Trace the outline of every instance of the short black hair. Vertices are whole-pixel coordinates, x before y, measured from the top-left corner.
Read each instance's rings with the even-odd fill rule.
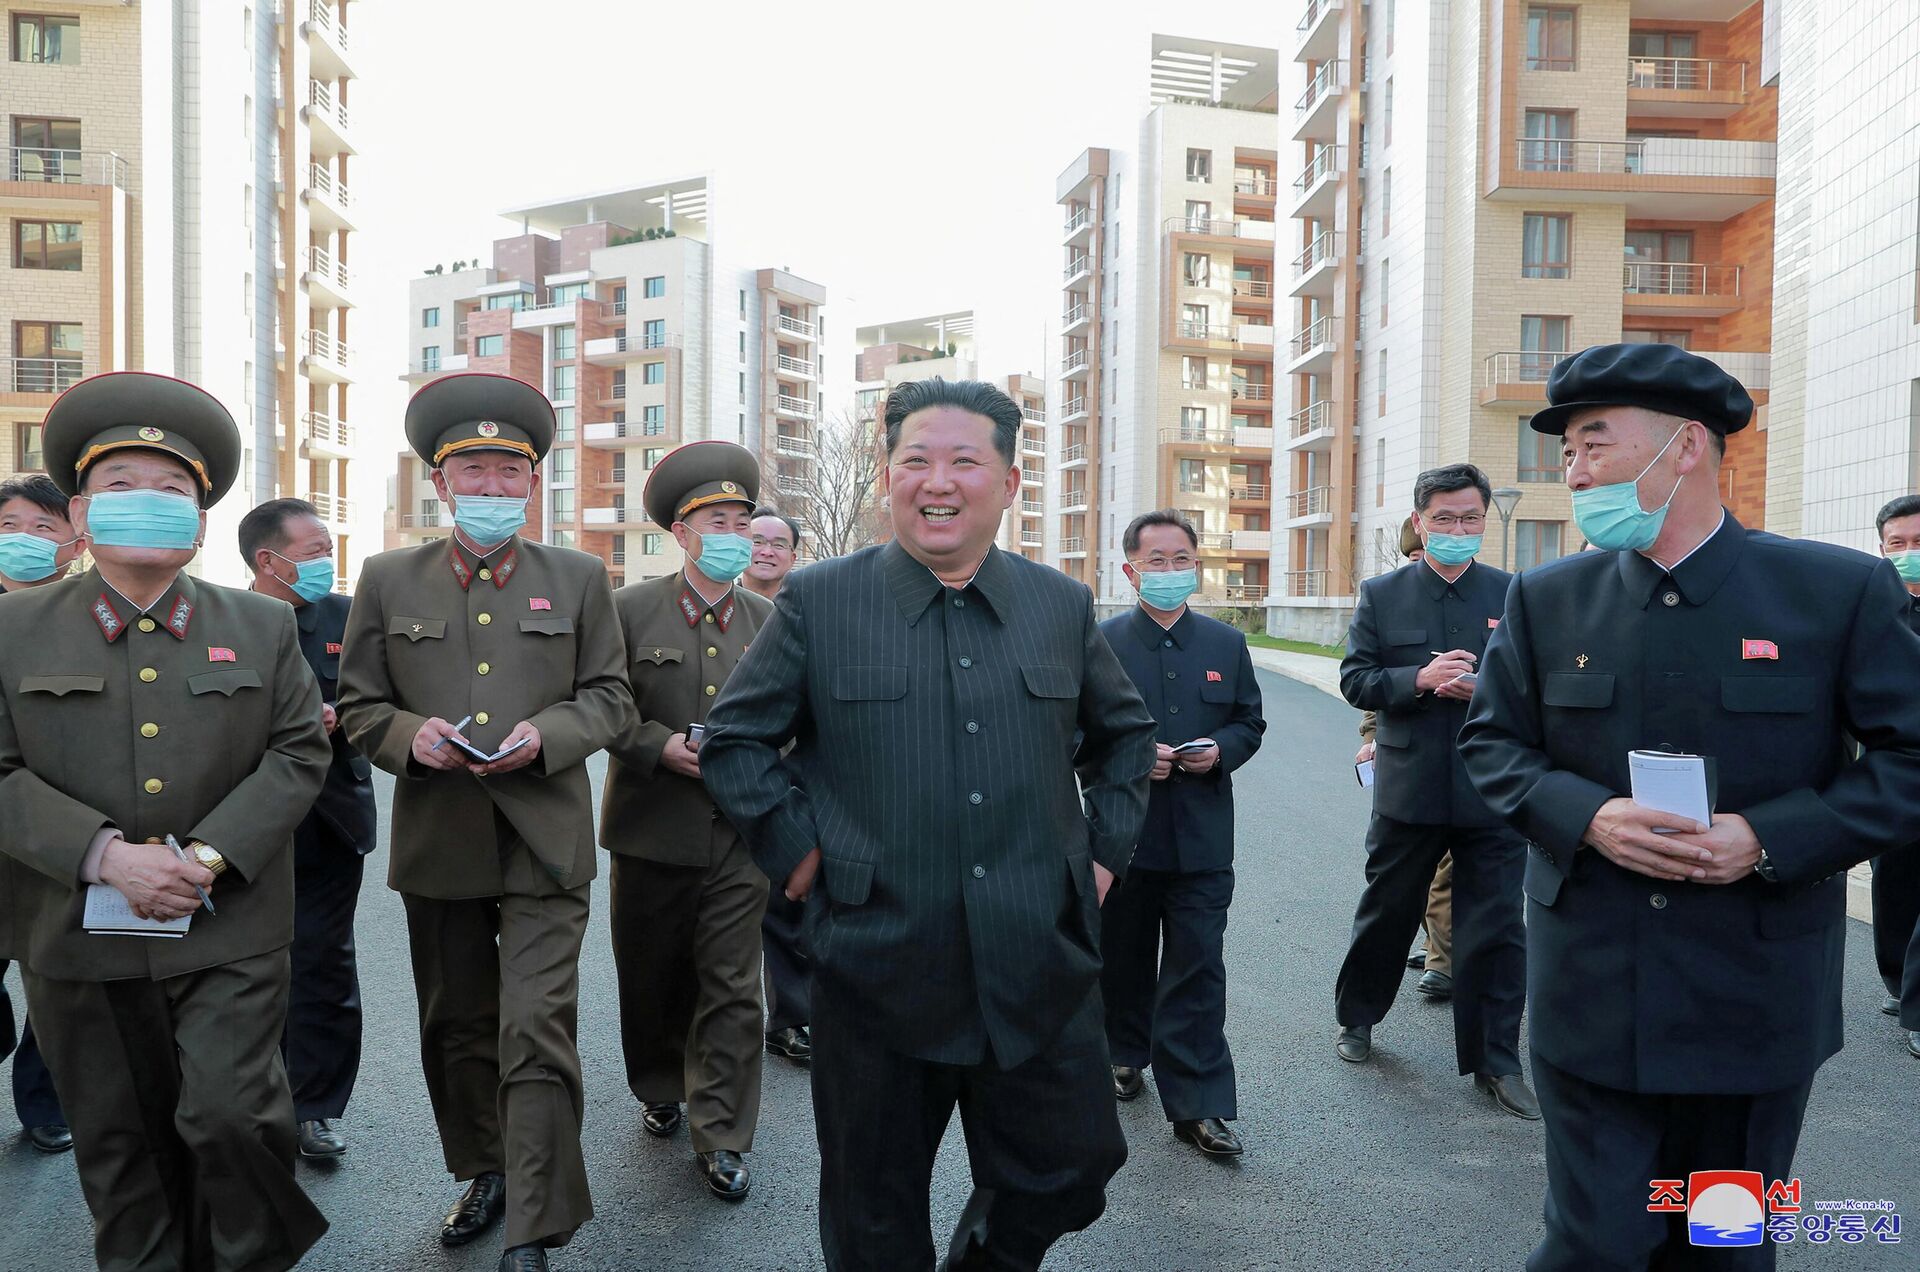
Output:
[[[890,458],[897,446],[904,421],[919,410],[942,405],[953,406],[985,417],[994,425],[993,441],[996,452],[1010,465],[1015,462],[1015,452],[1022,416],[1020,407],[1007,393],[991,384],[974,380],[952,381],[935,378],[905,382],[894,387],[888,395],[883,412],[886,452]]]
[[[797,552],[801,541],[800,527],[796,520],[780,512],[772,506],[762,505],[754,507],[749,521],[765,517],[772,517],[781,521],[788,527],[792,539],[791,548]]]
[[[1197,534],[1193,524],[1178,509],[1162,508],[1141,514],[1133,519],[1124,530],[1122,540],[1123,552],[1129,557],[1139,550],[1142,532],[1147,528],[1154,526],[1175,526],[1184,532],[1197,552],[1198,548]]]
[[[19,499],[25,499],[53,515],[70,522],[69,499],[46,474],[24,474],[0,482],[0,505]]]
[[[238,531],[239,546],[249,572],[254,569],[254,554],[262,549],[277,550],[287,545],[286,522],[294,516],[320,516],[317,508],[308,501],[296,498],[282,498],[265,502],[250,510],[241,520]]]
[[[1433,497],[1438,494],[1473,488],[1478,490],[1485,506],[1490,508],[1492,492],[1489,480],[1476,466],[1468,463],[1456,463],[1423,471],[1416,477],[1413,494],[1415,510],[1423,513]]]
[[[1876,515],[1876,533],[1878,538],[1885,539],[1885,525],[1891,520],[1920,515],[1920,495],[1909,494],[1897,497],[1883,506]]]

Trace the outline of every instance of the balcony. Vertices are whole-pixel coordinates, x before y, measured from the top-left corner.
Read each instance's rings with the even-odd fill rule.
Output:
[[[431,359],[418,359],[410,361],[407,370],[401,378],[408,380],[419,380],[436,378],[443,375],[466,371],[468,367],[468,355],[463,353],[445,355]]]
[[[1086,540],[1081,536],[1062,537],[1059,543],[1059,552],[1062,557],[1078,557],[1085,556],[1087,551]]]
[[[1064,447],[1061,452],[1059,466],[1063,470],[1067,470],[1084,467],[1088,461],[1088,447],[1084,444],[1075,444]]]
[[[1270,280],[1262,278],[1235,278],[1232,282],[1232,294],[1236,302],[1255,308],[1270,308],[1273,295],[1273,287]]]
[[[1075,334],[1090,328],[1093,310],[1088,304],[1080,303],[1069,307],[1062,315],[1062,335]]]
[[[355,509],[353,502],[332,494],[318,491],[308,494],[307,499],[315,508],[323,520],[336,527],[347,527],[353,520]]]
[[[349,459],[353,457],[354,433],[350,426],[323,413],[307,412],[301,416],[300,436],[306,444],[309,454],[338,459]]]
[[[1228,493],[1229,500],[1233,502],[1258,503],[1265,503],[1271,498],[1271,487],[1264,483],[1248,483],[1229,486]]]
[[[584,528],[597,529],[620,529],[651,525],[642,510],[622,507],[589,507],[580,510],[580,523]]]
[[[1088,490],[1084,487],[1062,489],[1060,496],[1060,504],[1059,511],[1063,514],[1085,513],[1089,510],[1090,502]]]
[[[1093,269],[1092,258],[1090,254],[1083,253],[1070,258],[1063,272],[1063,285],[1070,286],[1086,278],[1090,277]]]
[[[1237,403],[1254,404],[1256,409],[1272,409],[1262,404],[1270,404],[1273,399],[1273,385],[1262,382],[1234,379],[1229,390],[1231,399]]]
[[[1197,531],[1196,536],[1196,545],[1202,553],[1222,553],[1232,550],[1232,535],[1227,532],[1217,532]]]
[[[1024,421],[1037,424],[1043,424],[1047,421],[1044,410],[1030,406],[1022,405],[1020,410]]]
[[[1309,569],[1285,572],[1282,576],[1284,596],[1300,598],[1319,598],[1329,596],[1328,584],[1329,572],[1324,569]]]
[[[817,457],[816,445],[812,438],[785,434],[777,434],[774,443],[774,449],[779,456],[811,460]]]
[[[1044,437],[1034,434],[1023,432],[1020,439],[1019,449],[1022,454],[1038,458],[1044,458],[1045,452],[1045,441]]]
[[[1292,341],[1289,350],[1288,374],[1321,374],[1331,369],[1336,335],[1333,318],[1329,315],[1320,318],[1298,334]]]
[[[1203,428],[1184,425],[1159,429],[1159,441],[1162,446],[1181,451],[1207,451],[1244,450],[1270,454],[1273,442],[1273,429],[1257,427]]]
[[[1235,220],[1179,216],[1166,219],[1163,223],[1163,233],[1170,236],[1191,237],[1220,240],[1227,246],[1231,246],[1236,256],[1266,257],[1271,255],[1275,234],[1275,223],[1270,220],[1239,219]]]
[[[312,245],[308,250],[305,270],[302,275],[302,282],[307,287],[311,305],[317,309],[332,309],[352,306],[353,302],[349,295],[350,276],[344,265],[336,261],[326,249]]]
[[[1629,314],[1682,317],[1720,317],[1742,308],[1740,266],[1720,264],[1634,261],[1623,265],[1623,310]]]
[[[1036,516],[1043,515],[1045,510],[1043,501],[1030,498],[1023,498],[1021,504],[1021,511],[1023,516]]]
[[[1340,258],[1339,253],[1341,235],[1332,231],[1325,231],[1318,235],[1313,241],[1293,262],[1293,281],[1288,294],[1297,297],[1311,296],[1329,298],[1333,297]]]
[[[1225,600],[1231,604],[1256,605],[1264,603],[1269,592],[1265,585],[1239,584],[1228,584],[1225,588]]]
[[[1296,102],[1293,140],[1329,142],[1334,141],[1339,92],[1345,85],[1344,69],[1346,64],[1343,60],[1335,59],[1322,62],[1302,95]]]
[[[301,342],[301,371],[316,382],[335,384],[347,382],[352,378],[348,370],[349,350],[326,331],[308,329]]]
[[[309,0],[307,17],[300,28],[308,43],[312,75],[317,79],[332,80],[352,77],[354,73],[347,62],[348,40],[347,31],[332,8],[321,0]]]
[[[1281,183],[1265,170],[1236,175],[1233,181],[1233,191],[1236,199],[1271,200],[1281,192]]]
[[[662,332],[644,333],[637,336],[627,335],[600,337],[585,341],[581,349],[587,361],[595,365],[619,365],[642,359],[658,360],[663,353],[681,349],[682,339],[677,333]]]
[[[1296,28],[1296,41],[1293,57],[1294,62],[1323,62],[1334,56],[1338,48],[1339,18],[1342,7],[1341,0],[1308,0],[1305,13]]]
[[[356,152],[348,137],[347,124],[347,113],[344,103],[337,101],[330,87],[324,83],[315,80],[309,84],[309,101],[301,112],[310,127],[312,152],[317,156],[352,155]]]
[[[1312,403],[1288,418],[1286,450],[1330,450],[1335,431],[1331,403],[1325,400]]]
[[[1614,141],[1564,138],[1516,138],[1510,166],[1493,176],[1498,183],[1488,197],[1511,201],[1534,199],[1549,191],[1563,201],[1624,204],[1628,219],[1716,221],[1726,219],[1775,196],[1775,146],[1774,142],[1662,137]]]
[[[322,165],[315,163],[309,165],[307,183],[303,193],[314,228],[328,232],[351,231],[355,228],[349,218],[352,205],[347,187]]]
[[[813,492],[812,484],[799,478],[784,475],[776,477],[774,484],[776,489],[780,494],[798,497],[807,497]]]
[[[6,178],[12,181],[84,186],[103,186],[127,190],[130,174],[130,164],[115,152],[10,146],[6,148]]]
[[[1495,352],[1484,360],[1478,396],[1480,405],[1545,405],[1545,385],[1554,366],[1571,355],[1571,351],[1534,351]]]
[[[1090,415],[1090,400],[1088,396],[1082,395],[1068,398],[1063,407],[1061,420],[1063,424],[1086,420]]]
[[[612,451],[620,451],[649,446],[669,446],[677,443],[678,433],[670,431],[664,422],[650,428],[643,423],[615,422],[602,421],[584,424],[581,429],[581,441],[589,448]]]
[[[1631,57],[1627,66],[1627,97],[1629,113],[1676,117],[1726,117],[1735,113],[1749,103],[1749,65],[1743,61],[1696,58]]]
[[[1064,240],[1067,245],[1073,246],[1082,244],[1091,238],[1093,223],[1090,209],[1083,207],[1071,214],[1066,221],[1064,229]]]
[[[43,395],[56,395],[87,375],[82,359],[76,356],[57,358],[0,358],[0,393]]]
[[[1271,552],[1271,531],[1265,530],[1240,529],[1231,531],[1230,549],[1237,554],[1248,554]]]
[[[1062,378],[1069,380],[1084,380],[1090,369],[1090,352],[1085,349],[1070,351],[1062,360],[1061,367]]]
[[[1040,548],[1043,544],[1043,533],[1038,530],[1023,529],[1020,533],[1020,542],[1022,547],[1031,548]]]
[[[404,532],[415,533],[440,530],[442,523],[437,509],[433,511],[416,514],[398,514],[396,518],[397,528]]]
[[[1333,487],[1329,485],[1319,485],[1288,494],[1286,498],[1285,516],[1289,528],[1296,528],[1330,525],[1332,520]]]
[[[1333,215],[1343,147],[1323,145],[1293,184],[1294,196],[1291,215],[1294,219],[1327,220]]]
[[[774,394],[774,406],[776,414],[791,418],[812,421],[817,418],[818,412],[814,403],[808,399],[784,394]]]
[[[783,354],[775,354],[775,365],[777,373],[809,381],[818,380],[817,369],[812,361]]]
[[[1039,487],[1044,484],[1044,473],[1041,467],[1022,463],[1021,468],[1021,482],[1022,486]]]
[[[774,328],[782,334],[813,342],[817,337],[817,328],[815,324],[782,314],[777,316]]]

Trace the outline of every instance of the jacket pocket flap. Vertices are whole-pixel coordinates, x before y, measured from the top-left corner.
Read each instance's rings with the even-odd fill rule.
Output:
[[[1804,713],[1812,710],[1814,703],[1814,682],[1811,676],[1723,676],[1722,681],[1722,702],[1725,709],[1732,712],[1765,713]]]
[[[444,638],[446,623],[445,619],[431,619],[400,616],[390,617],[387,635],[402,635],[413,641]]]
[[[1022,665],[1022,672],[1029,692],[1038,698],[1065,699],[1078,697],[1079,687],[1068,668],[1056,665]]]
[[[1541,695],[1543,703],[1550,706],[1580,708],[1603,708],[1611,705],[1614,689],[1614,677],[1611,673],[1559,672],[1548,672],[1544,677]]]
[[[656,666],[681,663],[685,652],[679,648],[652,646],[634,650],[633,661],[637,663],[648,663]]]
[[[259,672],[250,669],[234,668],[203,672],[187,678],[189,692],[195,694],[219,693],[229,696],[241,689],[251,687],[255,688],[264,687]]]
[[[1234,687],[1224,682],[1203,681],[1200,688],[1199,695],[1202,701],[1217,704],[1227,704],[1235,701]]]
[[[566,616],[552,616],[537,618],[523,618],[518,621],[520,631],[548,635],[571,634],[574,630],[573,620]]]
[[[101,676],[75,675],[38,675],[22,677],[18,688],[21,693],[40,692],[60,696],[76,692],[100,692],[104,689],[105,678]]]
[[[872,863],[842,858],[823,856],[821,876],[830,900],[838,904],[857,905],[867,901],[871,890],[874,868]]]
[[[889,701],[903,698],[907,692],[908,674],[905,666],[846,666],[833,668],[831,684],[832,697],[842,701]]]
[[[1553,907],[1564,882],[1564,877],[1547,856],[1535,845],[1529,843],[1525,860],[1523,878],[1523,890],[1526,896],[1545,907]]]
[[[1411,744],[1413,729],[1412,721],[1397,713],[1378,713],[1375,722],[1375,740],[1377,744],[1396,747],[1405,747]]]
[[[1426,640],[1426,628],[1421,628],[1386,629],[1383,634],[1384,642],[1389,645],[1397,645],[1421,643]]]

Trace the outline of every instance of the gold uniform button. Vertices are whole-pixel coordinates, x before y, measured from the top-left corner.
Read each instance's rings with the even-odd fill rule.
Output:
[[[475,714],[475,722],[480,725],[484,725],[488,724],[490,718],[489,713],[482,711]]]
[[[137,626],[140,631],[144,633],[150,633],[154,631],[157,625],[154,620],[148,617],[143,617],[138,620]]]
[[[149,683],[153,682],[157,680],[158,674],[157,670],[151,667],[141,668],[138,674],[141,681]]]
[[[706,650],[706,656],[711,657],[716,657],[718,652],[716,647],[710,645]]]
[[[490,673],[490,664],[486,662],[480,662],[477,667],[477,674],[484,676]]]
[[[492,621],[490,613],[482,613],[477,616],[477,622],[481,625],[489,625]]]
[[[156,737],[159,731],[159,726],[151,722],[141,724],[139,732],[143,738],[151,738]]]
[[[710,697],[715,696],[717,692],[717,687],[710,684],[705,687],[705,694]]]
[[[712,625],[716,621],[713,614],[710,612],[705,615],[705,622]]]
[[[160,779],[154,778],[149,778],[144,784],[145,791],[150,794],[158,794],[163,790],[164,784]]]
[[[491,570],[483,567],[478,572],[479,578],[483,580],[491,580],[493,576]]]

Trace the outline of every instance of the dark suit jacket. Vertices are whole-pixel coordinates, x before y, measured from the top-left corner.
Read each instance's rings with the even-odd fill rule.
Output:
[[[377,815],[369,762],[352,747],[343,728],[336,728],[331,736],[332,758],[321,793],[297,832],[302,842],[321,836],[352,852],[366,856],[377,844]],[[337,703],[339,666],[351,600],[346,595],[331,593],[316,601],[295,608],[301,652],[318,681],[323,704]]]
[[[1054,570],[993,549],[965,591],[948,590],[896,542],[794,572],[776,599],[774,616],[721,691],[701,753],[706,785],[772,880],[783,881],[813,848],[824,857],[806,920],[818,991],[853,998],[868,1014],[872,1032],[896,1051],[951,1064],[982,1061],[988,1040],[999,1065],[1015,1066],[1047,1044],[1096,989],[1099,967],[1094,860],[1121,874],[1138,839],[1153,758],[1153,721],[1098,628],[1089,590]],[[1086,787],[1077,786],[1073,761],[1076,728]]]
[[[1203,871],[1231,867],[1234,851],[1234,817],[1231,774],[1258,750],[1265,727],[1261,697],[1244,635],[1233,627],[1188,609],[1166,630],[1139,607],[1103,623],[1100,628],[1157,722],[1156,741],[1172,745],[1210,736],[1220,747],[1220,762],[1205,775],[1190,775],[1176,766],[1167,779],[1151,784],[1147,816],[1130,866],[1161,871]]]
[[[1352,706],[1376,712],[1374,808],[1378,814],[1401,822],[1481,828],[1501,823],[1474,788],[1462,764],[1455,742],[1468,714],[1469,703],[1415,692],[1415,678],[1437,650],[1463,649],[1480,655],[1500,620],[1511,575],[1475,561],[1452,585],[1425,562],[1414,562],[1362,583],[1340,672],[1342,693]]]
[[[1524,875],[1529,904],[1530,1040],[1536,1054],[1590,1082],[1637,1092],[1761,1093],[1800,1083],[1838,1049],[1847,867],[1911,840],[1920,794],[1920,639],[1911,631],[1894,567],[1847,549],[1747,530],[1728,516],[1721,529],[1670,573],[1638,553],[1583,552],[1517,577],[1488,652],[1461,746],[1470,774],[1493,807],[1532,842]],[[1658,747],[1715,758],[1719,812],[1743,815],[1776,867],[1777,884],[1753,875],[1723,886],[1659,881],[1619,867],[1581,841],[1603,802],[1629,793],[1628,751]],[[1863,758],[1848,760],[1846,734],[1865,745]]]

